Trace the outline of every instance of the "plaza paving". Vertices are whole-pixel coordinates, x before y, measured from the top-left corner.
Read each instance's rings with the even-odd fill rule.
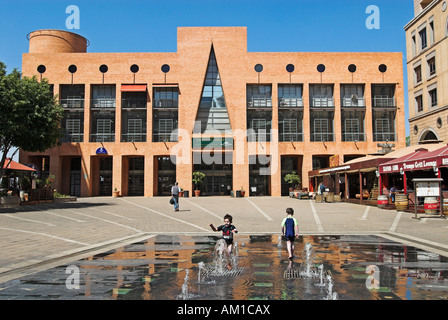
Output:
[[[419,219],[414,219],[414,214],[380,209],[376,207],[345,203],[318,203],[313,200],[301,200],[284,197],[265,197],[243,198],[215,197],[180,198],[180,212],[174,212],[168,197],[145,198],[143,197],[97,198],[80,198],[75,202],[26,206],[15,209],[1,209],[0,214],[0,283],[78,259],[146,239],[156,234],[217,235],[210,229],[209,224],[220,225],[226,212],[232,214],[236,225],[241,235],[269,234],[280,234],[280,224],[285,215],[285,210],[288,206],[293,208],[300,227],[300,234],[308,235],[380,234],[390,239],[424,249],[448,257],[448,219],[428,218],[424,215],[418,214]]]

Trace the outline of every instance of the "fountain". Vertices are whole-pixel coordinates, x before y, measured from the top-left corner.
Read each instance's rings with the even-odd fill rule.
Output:
[[[327,278],[327,298],[326,296],[325,300],[337,300],[337,293],[333,291],[334,282],[331,275],[327,275],[326,280]]]
[[[324,266],[322,263],[321,266],[320,264],[318,268],[319,270],[319,278],[320,280],[318,284],[315,285],[321,287],[325,286],[324,277]]]
[[[311,244],[310,243],[306,243],[305,247],[302,253],[302,256],[303,262],[301,265],[301,270],[300,275],[305,278],[312,278],[316,277],[317,273],[314,269],[313,266],[313,262],[315,257],[315,253],[313,248]]]
[[[186,269],[186,274],[184,280],[184,282],[182,286],[182,292],[181,294],[176,297],[181,300],[185,300],[189,299],[188,283],[189,279],[189,271],[190,270]]]

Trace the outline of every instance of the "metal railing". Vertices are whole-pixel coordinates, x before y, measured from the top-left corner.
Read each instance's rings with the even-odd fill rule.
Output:
[[[153,106],[155,108],[178,108],[178,100],[176,99],[154,99]]]
[[[271,108],[272,106],[272,99],[271,97],[261,96],[253,96],[249,98],[247,98],[247,108]]]
[[[342,107],[365,107],[365,102],[364,98],[343,98],[342,97],[341,102]]]
[[[91,102],[91,108],[115,108],[116,106],[116,102],[115,98],[100,98],[96,99],[92,99]]]
[[[60,140],[61,143],[67,143],[83,142],[84,138],[84,134],[80,133],[82,134],[65,134]]]
[[[311,140],[312,142],[325,141],[330,141],[328,142],[334,141],[334,134],[332,133],[312,133],[311,136]]]
[[[80,109],[84,108],[84,99],[82,98],[68,98],[64,99],[60,99],[60,104],[65,110],[65,108],[70,109]]]
[[[396,103],[395,98],[386,96],[375,96],[372,98],[373,102],[373,107],[396,107]]]
[[[132,98],[126,98],[122,99],[122,108],[146,108],[147,104],[147,100],[146,99]]]
[[[146,142],[146,133],[127,133],[121,135],[121,141],[124,142]]]
[[[278,107],[281,108],[299,108],[303,107],[303,98],[280,98]]]
[[[279,142],[288,142],[293,141],[302,142],[303,140],[303,133],[280,133],[279,136]]]
[[[111,133],[105,134],[106,133],[103,133],[99,134],[90,134],[90,142],[115,142],[115,133]]]
[[[364,133],[343,133],[342,136],[343,141],[365,141],[366,134]]]
[[[334,100],[333,98],[321,97],[315,97],[311,98],[311,107],[320,108],[334,108]]]
[[[392,132],[384,133],[375,133],[375,131],[373,135],[374,137],[374,141],[397,141],[397,137],[396,133]]]
[[[178,137],[177,133],[173,133],[153,133],[153,142],[176,142],[178,141]]]

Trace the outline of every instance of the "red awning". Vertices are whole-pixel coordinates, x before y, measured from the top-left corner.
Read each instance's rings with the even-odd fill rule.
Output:
[[[138,84],[124,84],[122,85],[121,86],[121,92],[146,92],[147,88],[147,86],[145,83],[144,85]]]
[[[415,159],[416,160],[424,160],[427,162],[433,162],[432,166],[433,165],[435,164],[438,166],[448,166],[448,145],[441,148],[432,151]]]
[[[400,170],[412,170],[427,169],[432,168],[432,164],[427,166],[425,165],[425,161],[420,159],[425,158],[429,152],[428,149],[420,148],[409,154],[393,160],[383,163],[379,167],[379,173],[391,173],[400,172]]]
[[[34,169],[29,167],[14,161],[7,158],[4,164],[3,168],[8,170],[23,171],[37,171]]]

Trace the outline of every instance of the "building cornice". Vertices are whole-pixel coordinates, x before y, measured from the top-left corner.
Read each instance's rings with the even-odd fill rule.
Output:
[[[448,105],[445,105],[445,106],[438,108],[435,109],[413,117],[408,119],[409,123],[419,120],[428,116],[430,116],[446,110],[448,110]]]
[[[404,26],[404,30],[407,31],[407,29],[408,29],[424,15],[428,12],[440,2],[443,0],[435,0],[427,6],[423,11],[412,19],[409,23]]]

